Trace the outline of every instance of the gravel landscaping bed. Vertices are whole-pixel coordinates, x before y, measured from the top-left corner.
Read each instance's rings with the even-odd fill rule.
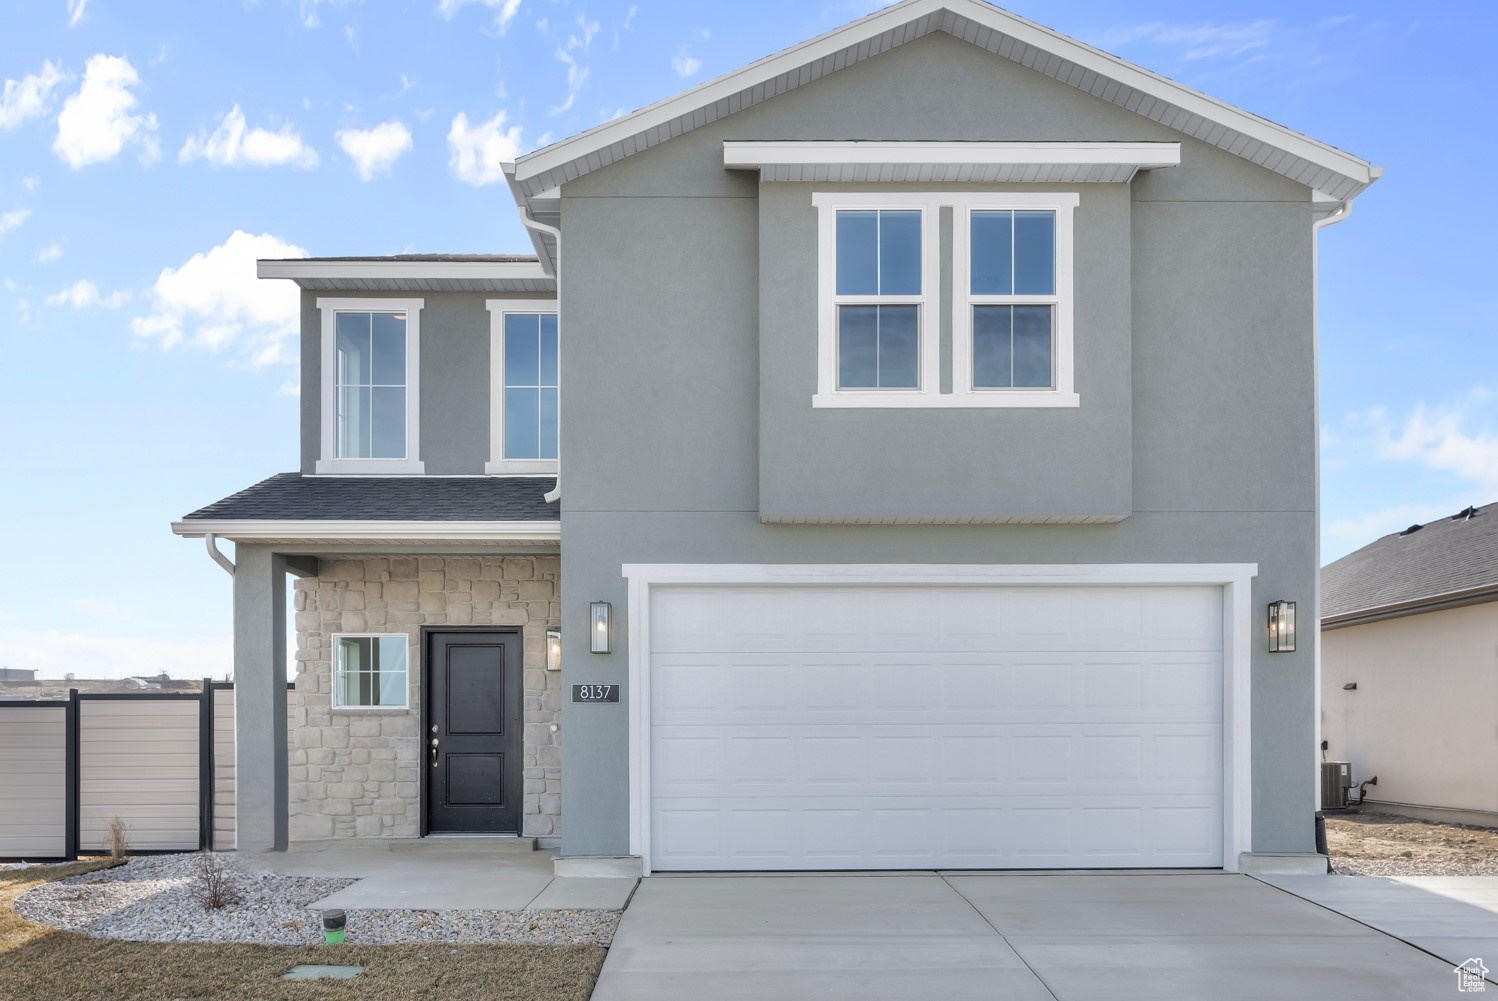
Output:
[[[124,865],[40,885],[15,900],[14,911],[30,921],[96,937],[145,942],[210,942],[305,946],[323,941],[318,914],[310,904],[352,884],[356,880],[292,876],[242,869],[230,857],[220,856],[243,901],[218,910],[207,910],[191,898],[200,863],[197,854],[139,857]],[[347,910],[347,942],[366,945],[408,943],[586,945],[609,945],[621,913],[605,910],[479,911]]]
[[[1328,844],[1334,872],[1344,875],[1384,876],[1498,876],[1498,830],[1464,825],[1424,821],[1402,816],[1369,812],[1343,815],[1328,815],[1326,822]]]

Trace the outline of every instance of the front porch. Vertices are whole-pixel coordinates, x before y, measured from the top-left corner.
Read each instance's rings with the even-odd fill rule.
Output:
[[[542,839],[551,848],[560,836],[560,656],[547,660],[548,631],[560,629],[560,526],[554,479],[525,476],[316,476],[285,472],[192,513],[171,526],[179,536],[202,539],[211,557],[233,576],[236,847],[243,852],[279,851],[294,843],[342,839],[407,839],[454,830]],[[293,649],[293,693],[287,706],[288,650]],[[289,624],[286,577],[296,577]],[[236,543],[232,562],[219,548],[220,539]]]

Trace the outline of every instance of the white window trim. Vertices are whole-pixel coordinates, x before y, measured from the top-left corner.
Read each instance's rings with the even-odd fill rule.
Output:
[[[953,261],[952,394],[958,406],[991,407],[1078,407],[1080,403],[1074,382],[1073,314],[1074,310],[1073,213],[1080,201],[1077,192],[1022,193],[966,195],[953,203]],[[971,290],[971,218],[974,211],[1047,210],[1055,212],[1055,294],[1051,296],[1008,296],[972,295]],[[972,307],[983,304],[1048,304],[1053,306],[1053,387],[1049,389],[1013,388],[974,389],[972,385]]]
[[[916,193],[814,192],[812,201],[818,212],[818,382],[813,407],[916,407],[933,405],[926,401],[940,390],[939,296],[936,291],[940,281],[939,196]],[[921,211],[921,294],[912,296],[838,296],[836,292],[836,212],[849,209],[905,211]],[[919,368],[917,389],[838,389],[838,306],[850,302],[875,302],[882,304],[913,304],[919,307]]]
[[[958,586],[1214,585],[1222,587],[1223,659],[1223,721],[1222,744],[1223,814],[1223,872],[1239,872],[1242,855],[1252,853],[1251,724],[1251,674],[1254,638],[1262,635],[1254,626],[1253,580],[1258,574],[1258,564],[897,565],[810,564],[798,565],[626,564],[620,569],[628,582],[628,603],[625,615],[627,663],[630,824],[629,855],[641,858],[644,875],[651,875],[650,642],[654,590],[675,585],[889,586],[893,585]]]
[[[322,341],[320,390],[321,394],[321,453],[314,470],[319,474],[389,475],[422,475],[425,467],[419,457],[420,313],[425,300],[401,298],[320,298],[316,301],[321,314]],[[342,459],[336,455],[336,314],[340,312],[404,312],[406,316],[406,456],[402,459]]]
[[[813,408],[1051,408],[1081,406],[1074,382],[1073,306],[1073,214],[1080,200],[1077,192],[972,193],[968,192],[813,192],[812,199],[818,214],[818,380]],[[837,306],[842,300],[836,294],[836,212],[841,209],[922,210],[922,295],[901,298],[921,305],[921,377],[919,390],[849,390],[837,388]],[[1056,296],[1047,298],[1055,307],[1053,318],[1053,389],[972,389],[971,309],[973,302],[999,301],[996,297],[974,297],[969,294],[970,246],[969,221],[973,210],[1052,209],[1056,212]],[[950,294],[952,309],[952,393],[940,393],[940,209],[953,209],[953,270]],[[1043,297],[1008,297],[1015,301],[1036,302]]]
[[[346,632],[332,634],[330,656],[331,708],[338,711],[406,710],[410,708],[410,691],[412,680],[411,676],[412,672],[411,637],[405,633]],[[340,639],[372,639],[400,639],[406,646],[407,663],[406,668],[406,682],[403,693],[403,702],[399,705],[387,705],[369,706],[340,704],[339,697],[338,649]]]
[[[532,475],[559,474],[559,460],[509,459],[504,456],[504,345],[503,340],[505,316],[509,314],[558,314],[557,299],[528,300],[516,299],[486,299],[486,307],[490,313],[490,373],[491,377],[490,422],[491,456],[485,467],[486,474]],[[560,424],[560,356],[558,362],[558,393],[559,407],[558,420]],[[560,353],[561,330],[558,323],[558,349]]]

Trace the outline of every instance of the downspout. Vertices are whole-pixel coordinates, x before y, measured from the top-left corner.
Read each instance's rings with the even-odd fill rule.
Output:
[[[205,546],[210,557],[228,573],[231,577],[235,575],[236,566],[217,548],[217,537],[211,531],[204,535]]]
[[[558,293],[558,305],[560,305],[561,236],[561,230],[557,227],[541,223],[534,218],[529,207],[525,206],[521,211],[521,219],[527,229],[550,236],[555,240],[556,250],[553,258],[554,272]],[[559,463],[558,477],[553,489],[542,498],[548,503],[556,503],[560,497],[560,465]],[[557,421],[560,425],[560,409]]]

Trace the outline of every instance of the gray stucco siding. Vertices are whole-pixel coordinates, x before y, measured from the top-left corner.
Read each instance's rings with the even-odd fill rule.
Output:
[[[313,474],[321,451],[322,348],[320,298],[418,298],[424,300],[420,316],[420,428],[419,453],[427,475],[481,475],[490,457],[491,380],[490,375],[490,316],[485,303],[492,299],[545,299],[543,294],[506,296],[490,293],[418,292],[385,294],[351,290],[344,292],[301,292],[301,415],[302,473]]]
[[[1267,654],[1261,634],[1264,605],[1284,597],[1312,609],[1316,582],[1311,192],[1287,179],[940,33],[903,46],[564,185],[563,494],[563,612],[567,683],[624,681],[629,649],[624,563],[1256,563],[1251,631],[1253,846],[1256,851],[1311,851],[1314,803],[1313,644],[1289,654]],[[1077,379],[1083,407],[1068,413],[819,413],[810,406],[815,380],[815,255],[809,185],[757,185],[754,175],[722,168],[724,139],[1105,140],[1180,142],[1181,166],[1142,174],[1130,185],[1087,187],[1077,214]],[[876,526],[763,524],[759,508],[784,495],[800,506],[865,503],[884,472],[956,487],[969,505],[997,486],[971,470],[974,454],[1022,464],[1036,503],[1067,504],[1073,494],[1122,495],[1129,516],[1116,526]],[[627,713],[610,707],[563,704],[565,855],[625,854],[629,848]],[[587,655],[582,632],[593,600],[613,601],[618,623],[613,654]],[[899,464],[861,446],[863,436],[890,442]],[[925,483],[893,485],[901,503],[922,499]]]

